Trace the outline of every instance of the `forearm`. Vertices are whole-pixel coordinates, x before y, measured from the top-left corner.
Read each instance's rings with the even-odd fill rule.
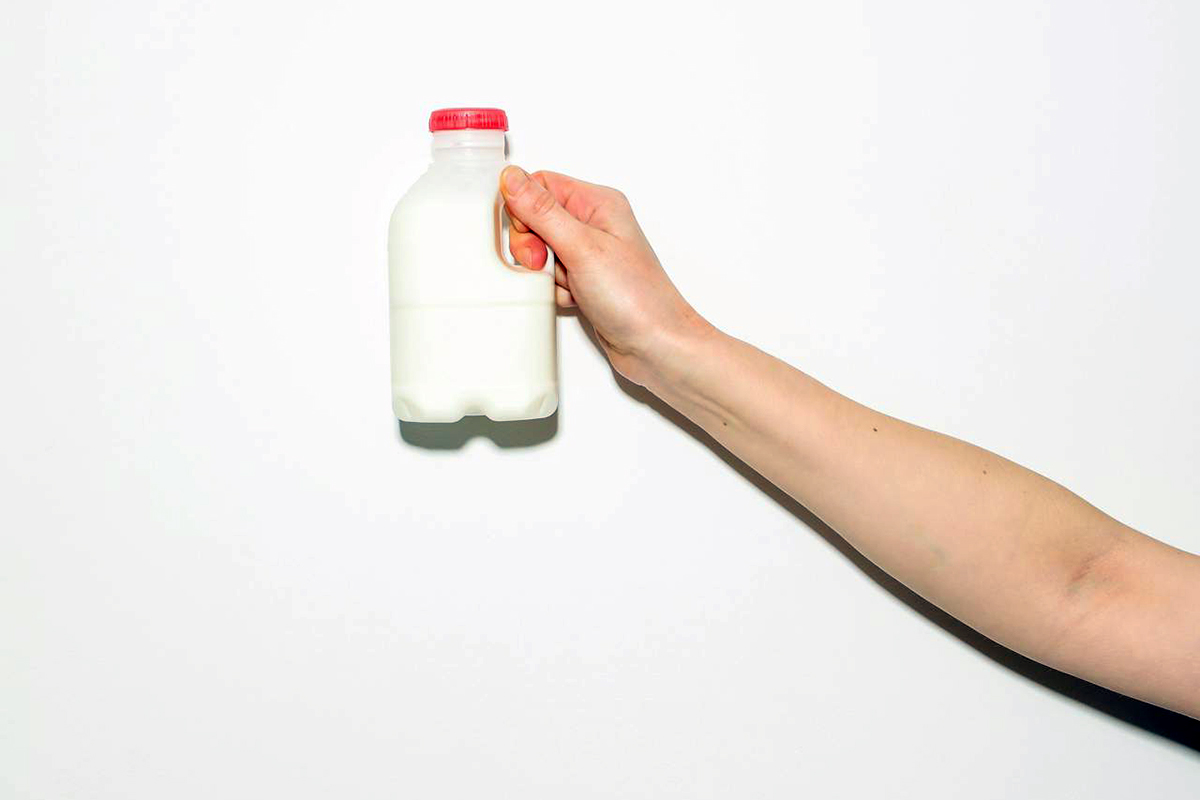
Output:
[[[718,441],[812,511],[879,566],[923,596],[998,641],[1041,660],[1052,661],[1066,628],[1086,612],[1094,591],[1105,583],[1099,566],[1125,529],[1059,485],[978,447],[885,416],[839,395],[806,375],[744,343],[710,329],[701,334],[679,337],[665,347],[652,372],[649,388],[712,435]]]
[[[500,184],[515,227],[509,249],[525,254],[525,266],[541,267],[530,253],[545,240],[560,258],[555,274],[557,303],[581,308],[616,371],[656,393],[813,512],[894,577],[981,632],[1029,656],[1127,693],[1200,716],[1200,559],[1128,529],[1050,481],[977,447],[900,422],[850,401],[789,366],[713,329],[693,311],[669,280],[620,192],[551,173],[528,174],[509,166]]]

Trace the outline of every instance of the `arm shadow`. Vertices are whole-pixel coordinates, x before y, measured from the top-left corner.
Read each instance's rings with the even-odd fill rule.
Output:
[[[995,642],[924,599],[870,561],[810,511],[729,452],[702,429],[644,388],[628,381],[614,371],[618,385],[631,398],[646,405],[700,442],[731,469],[795,517],[896,600],[969,647],[1021,677],[1097,711],[1200,754],[1200,721],[1166,709],[1125,696],[1031,660]],[[591,327],[580,318],[581,324],[594,346],[603,353]]]

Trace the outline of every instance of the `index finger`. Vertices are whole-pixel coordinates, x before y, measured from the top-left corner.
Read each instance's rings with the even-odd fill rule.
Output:
[[[632,212],[624,195],[616,189],[584,181],[552,171],[540,170],[531,174],[531,178],[537,180],[551,192],[560,205],[581,222],[611,233],[616,233],[623,229],[622,223],[632,219]]]

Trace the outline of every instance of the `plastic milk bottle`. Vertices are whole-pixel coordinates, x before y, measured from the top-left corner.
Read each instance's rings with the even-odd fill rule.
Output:
[[[398,203],[391,217],[389,233],[390,317],[393,408],[397,419],[414,422],[453,422],[466,415],[484,415],[499,421],[543,418],[557,408],[556,323],[552,254],[543,270],[534,272],[514,264],[507,251],[507,226],[498,189],[499,174],[506,165],[506,113],[493,108],[452,108],[433,112],[428,126],[432,134],[432,163]]]

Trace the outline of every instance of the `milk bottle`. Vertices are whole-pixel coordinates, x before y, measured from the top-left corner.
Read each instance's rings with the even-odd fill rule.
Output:
[[[556,325],[552,260],[538,272],[511,263],[503,231],[503,209],[498,190],[499,175],[506,164],[505,142],[506,112],[489,108],[455,108],[436,111],[431,115],[432,163],[398,203],[392,215],[389,232],[390,313],[393,408],[397,419],[414,422],[453,422],[466,415],[484,415],[498,421],[544,418],[557,408]]]

